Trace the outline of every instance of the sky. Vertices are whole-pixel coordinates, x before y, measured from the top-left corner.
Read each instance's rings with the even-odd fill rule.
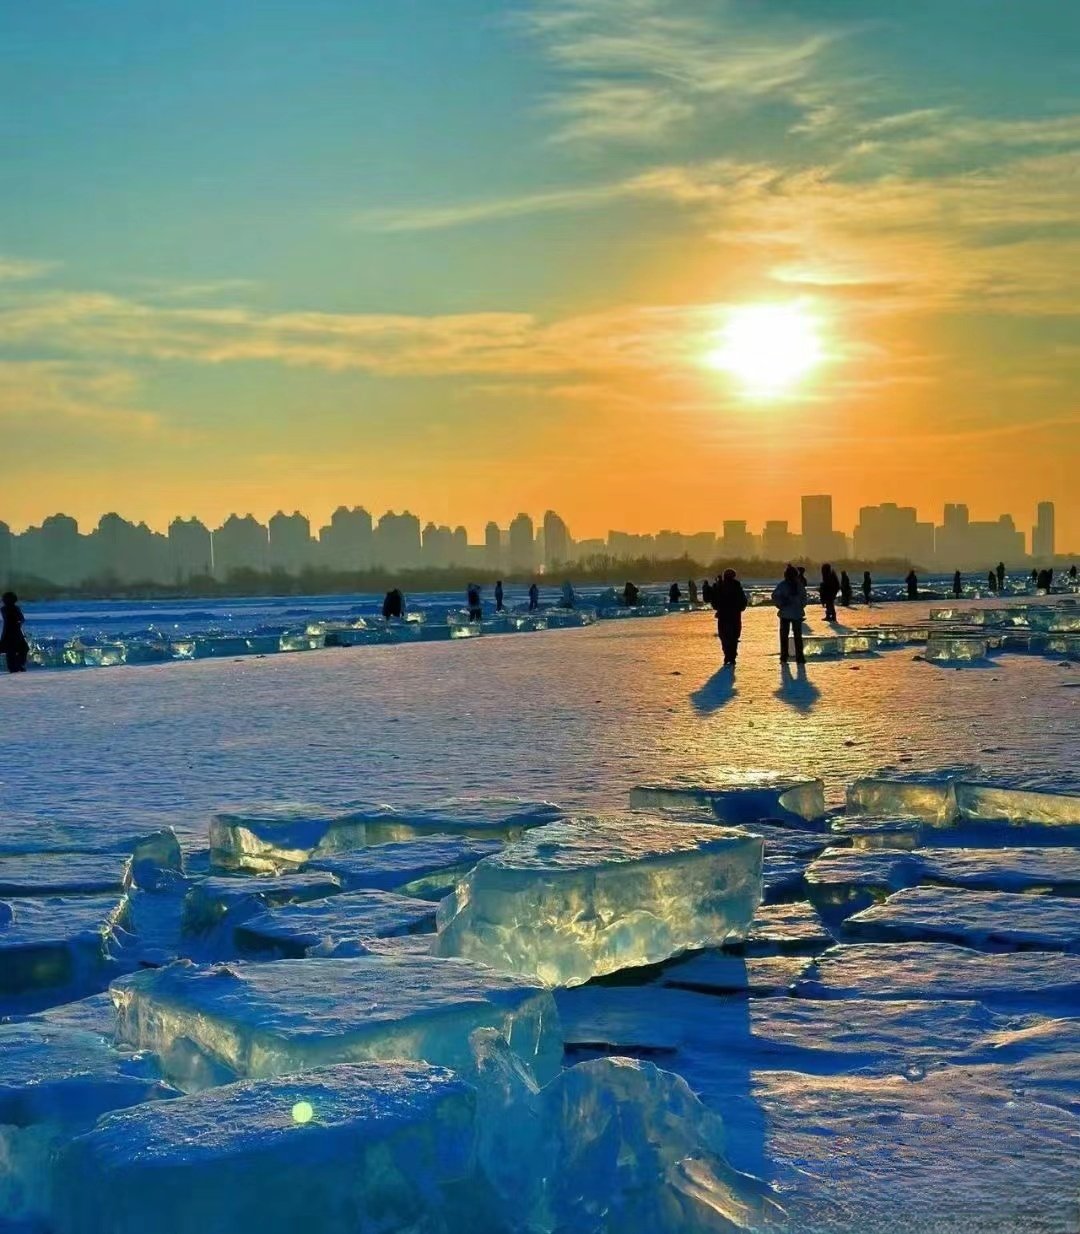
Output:
[[[7,443],[0,517],[17,530],[61,510],[88,528],[108,509],[164,529],[171,517],[303,509],[316,525],[342,502],[465,526],[479,540],[485,522],[556,508],[579,539],[619,530],[716,530],[724,519],[788,518],[797,530],[801,493],[832,492],[837,526],[850,530],[862,505],[896,500],[939,522],[944,501],[968,501],[975,519],[1011,512],[1026,532],[1039,499],[1056,502],[1059,548],[1080,548],[1080,6],[1056,0],[486,0],[109,0],[0,1],[0,411]],[[714,358],[748,308],[792,313],[811,330],[818,360],[797,380],[764,394]],[[788,345],[765,332],[763,364]]]

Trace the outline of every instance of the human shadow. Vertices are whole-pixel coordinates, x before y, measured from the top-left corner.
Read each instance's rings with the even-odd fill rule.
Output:
[[[735,666],[728,665],[719,669],[698,689],[691,693],[690,702],[699,714],[708,714],[718,710],[730,701],[737,693],[735,678]]]
[[[820,695],[820,691],[808,678],[805,664],[798,663],[793,673],[790,663],[784,661],[781,665],[780,687],[775,693],[776,697],[799,712],[807,713],[812,709]]]

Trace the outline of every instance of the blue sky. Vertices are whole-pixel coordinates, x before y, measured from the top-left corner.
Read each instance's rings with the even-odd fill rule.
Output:
[[[1055,498],[1063,531],[1080,544],[1071,466],[1078,440],[1076,323],[1079,7],[1045,0],[889,4],[815,0],[540,0],[512,5],[466,0],[311,0],[305,3],[4,3],[0,123],[0,413],[11,422],[11,472],[2,517],[18,527],[61,508],[90,523],[107,507],[162,525],[174,510],[206,516],[298,505],[319,519],[341,501],[402,507],[471,527],[554,504],[580,535],[659,526],[710,527],[726,517],[793,517],[800,492],[832,487],[843,523],[871,499],[916,499],[930,517],[944,500],[967,499],[985,516]],[[698,362],[724,314],[746,304],[794,297],[813,304],[830,330],[830,363],[775,407],[752,405]],[[689,481],[696,472],[725,471],[722,496]]]

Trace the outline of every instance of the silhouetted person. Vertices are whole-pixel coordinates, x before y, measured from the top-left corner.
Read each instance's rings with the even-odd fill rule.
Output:
[[[681,594],[679,586],[677,582],[671,584],[669,591],[669,603],[672,605],[678,604],[681,598]]]
[[[840,576],[840,597],[842,606],[849,608],[852,606],[853,593],[851,580],[846,570],[842,570]]]
[[[1072,582],[1076,582],[1078,575],[1077,565],[1073,564],[1069,570],[1069,577]]]
[[[632,582],[627,581],[624,587],[623,595],[624,605],[627,607],[636,607],[638,603],[639,593],[638,589]]]
[[[906,577],[907,597],[910,601],[918,599],[918,581],[916,573],[912,568]]]
[[[727,569],[719,583],[713,588],[711,602],[716,614],[718,633],[722,648],[725,666],[735,667],[742,628],[742,615],[748,604],[746,594],[733,569]],[[796,646],[802,646],[800,638]]]
[[[576,596],[572,585],[569,580],[563,582],[561,591],[563,608],[572,609],[576,606]]]
[[[779,621],[780,661],[785,664],[789,659],[788,644],[790,631],[794,636],[796,662],[804,663],[802,627],[807,599],[806,590],[795,567],[789,564],[785,570],[783,579],[772,592],[772,601],[778,610]]]
[[[498,580],[495,585],[494,593],[496,612],[504,612],[504,593],[502,581]]]
[[[9,673],[25,672],[29,653],[29,646],[23,632],[24,616],[13,591],[3,593],[1,611],[2,619],[2,631],[0,631],[0,650],[4,653]]]
[[[1031,582],[1037,585],[1038,572],[1036,568],[1033,568],[1031,572]]]
[[[539,590],[534,581],[529,588],[528,594],[529,612],[537,611],[539,604]]]
[[[701,597],[704,603],[712,603],[713,585],[708,579],[704,579],[701,585]]]
[[[869,607],[871,603],[872,587],[872,579],[869,571],[864,571],[861,588],[865,604]]]
[[[475,622],[481,621],[483,615],[479,587],[475,584],[470,584],[467,589],[467,602],[469,617],[470,621]]]
[[[996,594],[997,588],[997,581],[995,572],[992,570],[988,572],[988,587],[991,592]]]
[[[962,593],[962,579],[961,572],[958,570],[954,572],[952,588],[954,596],[954,598],[959,599]]]
[[[997,590],[1000,592],[1004,590],[1004,585],[1006,570],[1003,562],[999,562],[996,569],[996,573],[998,586]]]
[[[827,621],[835,622],[837,618],[835,603],[840,590],[840,581],[829,563],[825,563],[822,567],[821,574],[821,582],[819,586],[819,593]]]
[[[698,601],[698,589],[696,581],[693,578],[688,581],[688,596],[690,604],[696,604]]]
[[[404,613],[404,598],[402,592],[396,588],[389,591],[384,599],[382,611],[384,619],[402,618]]]
[[[797,571],[800,583],[805,590],[808,586],[806,577],[805,566],[799,564]]]

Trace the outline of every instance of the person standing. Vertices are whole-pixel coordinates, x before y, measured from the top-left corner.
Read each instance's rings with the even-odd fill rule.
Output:
[[[692,605],[698,603],[698,589],[696,581],[691,578],[688,582],[688,593],[689,601]]]
[[[18,604],[18,597],[13,591],[3,593],[0,611],[2,618],[2,630],[0,630],[0,650],[5,654],[8,673],[25,672],[29,653],[29,646],[23,632],[24,616]]]
[[[777,607],[779,619],[780,661],[785,664],[789,658],[789,631],[794,637],[796,663],[804,663],[802,626],[807,600],[806,590],[795,567],[789,564],[785,570],[783,579],[772,592],[772,602]]]
[[[573,586],[568,579],[562,585],[561,593],[562,603],[562,607],[569,609],[574,609],[576,605],[576,597]]]
[[[504,611],[504,595],[503,584],[501,580],[497,580],[494,590],[494,595],[496,608],[496,612],[500,613]]]
[[[825,612],[825,621],[835,622],[837,618],[835,603],[840,589],[839,579],[828,562],[822,565],[819,593]]]
[[[918,580],[915,570],[911,569],[906,577],[907,597],[910,601],[918,599]]]
[[[674,605],[679,604],[681,597],[681,591],[677,582],[673,582],[669,589],[669,604]]]
[[[865,603],[868,607],[871,605],[872,585],[872,579],[869,571],[864,571],[861,588]]]
[[[992,570],[988,572],[988,588],[991,593],[996,593],[997,589],[996,573]]]
[[[953,577],[953,590],[954,598],[959,599],[962,593],[962,578],[960,570],[956,570]]]
[[[530,584],[528,592],[528,605],[530,613],[538,610],[539,604],[539,590],[537,584],[534,582]]]
[[[467,589],[467,603],[469,618],[470,622],[478,622],[482,620],[483,614],[479,587],[474,583],[470,583]]]
[[[1006,572],[1004,563],[999,561],[996,569],[997,583],[997,589],[999,593],[1003,591],[1004,587],[1005,577]]]
[[[851,580],[846,570],[842,570],[840,576],[840,591],[841,605],[849,609],[852,605],[853,592]]]
[[[742,585],[733,569],[726,569],[719,583],[714,586],[711,593],[711,602],[715,611],[718,629],[718,636],[721,642],[724,666],[735,667],[742,628],[742,615],[747,607],[748,601]]]

